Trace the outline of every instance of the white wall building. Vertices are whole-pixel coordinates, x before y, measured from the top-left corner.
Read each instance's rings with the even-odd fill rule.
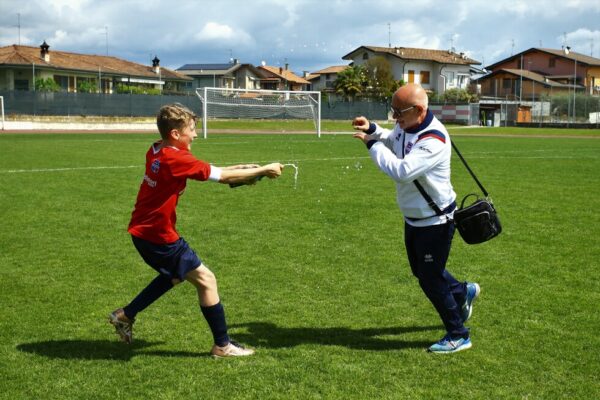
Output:
[[[466,89],[470,83],[471,65],[481,65],[478,61],[468,58],[465,54],[447,50],[436,50],[416,48],[361,46],[341,58],[352,61],[355,65],[363,65],[375,57],[382,57],[390,63],[394,79],[403,81],[407,83],[419,83],[424,89],[433,91],[440,94],[451,88],[457,88]]]

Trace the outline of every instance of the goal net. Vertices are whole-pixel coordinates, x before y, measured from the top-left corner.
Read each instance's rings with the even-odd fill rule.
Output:
[[[207,137],[208,119],[297,119],[312,120],[318,136],[320,137],[321,103],[321,93],[313,91],[289,91],[246,89],[212,88],[196,88],[196,93],[202,104],[202,113],[203,135]]]

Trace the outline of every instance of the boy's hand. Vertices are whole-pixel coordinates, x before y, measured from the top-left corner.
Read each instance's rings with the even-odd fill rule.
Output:
[[[264,175],[272,179],[276,178],[280,176],[284,167],[281,163],[272,163],[262,167],[264,171]]]

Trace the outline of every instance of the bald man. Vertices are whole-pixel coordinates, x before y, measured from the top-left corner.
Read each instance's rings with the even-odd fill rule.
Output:
[[[353,136],[365,142],[372,159],[381,170],[396,182],[397,203],[405,219],[405,246],[413,275],[417,278],[422,289],[440,316],[446,330],[444,337],[427,349],[434,353],[452,353],[472,347],[469,331],[463,324],[471,317],[473,301],[479,296],[480,288],[477,283],[458,282],[445,268],[450,251],[454,230],[453,214],[456,207],[456,196],[450,181],[451,142],[447,131],[443,125],[429,110],[427,93],[419,85],[409,84],[398,89],[392,97],[392,110],[396,125],[392,131],[384,129],[362,116],[353,119],[353,126],[357,131]]]

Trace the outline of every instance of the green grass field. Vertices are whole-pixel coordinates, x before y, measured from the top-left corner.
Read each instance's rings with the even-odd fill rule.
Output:
[[[473,130],[456,136],[455,142],[492,195],[504,226],[504,233],[488,243],[469,247],[456,235],[448,267],[457,278],[479,282],[483,290],[469,322],[474,348],[454,355],[430,355],[424,350],[444,334],[441,323],[410,272],[404,252],[402,218],[396,207],[393,183],[374,167],[363,144],[347,135],[211,135],[194,143],[194,154],[217,165],[244,162],[291,162],[300,167],[297,184],[291,167],[280,179],[234,189],[212,183],[189,182],[178,208],[178,229],[216,274],[232,337],[257,349],[256,356],[246,359],[213,360],[208,354],[212,341],[191,285],[181,284],[137,317],[134,345],[121,345],[106,319],[109,312],[131,300],[155,275],[137,254],[125,230],[143,173],[144,156],[155,134],[0,134],[0,308],[0,399],[239,399],[599,399],[600,341],[600,233],[599,200],[600,140],[596,137],[574,139],[557,136],[581,134],[577,131],[563,131],[554,138],[477,136]],[[460,197],[477,189],[458,159],[453,160],[453,184]]]

